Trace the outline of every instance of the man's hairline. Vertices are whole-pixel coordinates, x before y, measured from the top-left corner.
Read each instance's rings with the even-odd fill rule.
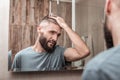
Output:
[[[61,28],[58,24],[56,24],[53,22],[46,20],[42,20],[38,26],[44,27],[48,27],[46,26],[49,25],[51,23],[55,25],[56,25]],[[43,25],[44,23],[48,25]]]

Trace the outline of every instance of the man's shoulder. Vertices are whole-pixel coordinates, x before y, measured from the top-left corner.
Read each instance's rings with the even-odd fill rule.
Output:
[[[64,52],[64,51],[66,48],[62,46],[58,45],[55,46],[55,51],[53,51],[58,53],[59,52]]]
[[[65,48],[63,46],[57,45],[56,45],[54,50],[51,55],[56,57],[57,56],[64,56],[64,54]]]
[[[115,58],[112,56],[114,56],[118,53],[115,53],[119,50],[120,53],[120,46],[116,46],[118,47],[114,47],[108,50],[104,51],[100,53],[91,60],[90,60],[86,66],[86,68],[92,69],[96,70],[104,68],[103,66],[109,65],[107,64],[109,60],[110,63],[112,59],[110,58]]]
[[[54,47],[57,49],[65,49],[63,46],[57,45]]]
[[[30,47],[26,47],[28,48],[25,48],[19,51],[15,56],[20,56],[26,54],[26,53],[31,51],[33,49]]]

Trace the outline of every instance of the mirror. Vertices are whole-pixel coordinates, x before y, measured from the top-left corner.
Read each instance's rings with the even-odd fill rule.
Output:
[[[100,0],[100,3],[103,5],[96,5],[97,1],[93,1],[87,0],[88,1],[82,0],[19,0],[10,0],[10,11],[9,37],[9,43],[8,62],[8,70],[11,71],[45,71],[68,70],[76,70],[83,69],[85,64],[94,56],[99,52],[105,49],[103,34],[102,24],[101,21],[103,18],[104,4],[104,0]],[[77,61],[71,62],[65,61],[63,65],[59,65],[60,61],[59,63],[54,63],[55,64],[58,66],[61,66],[61,68],[54,66],[49,67],[47,66],[52,64],[47,64],[50,60],[45,59],[47,63],[43,63],[42,69],[39,68],[42,68],[38,65],[34,69],[34,65],[35,67],[37,63],[41,63],[42,65],[42,62],[40,62],[40,58],[37,59],[38,55],[33,58],[32,55],[35,55],[33,54],[28,55],[26,53],[24,57],[27,60],[23,61],[22,60],[21,54],[19,54],[20,56],[16,61],[15,63],[14,62],[16,54],[20,53],[20,51],[27,48],[28,50],[32,48],[30,47],[35,44],[38,35],[37,32],[37,27],[43,17],[51,13],[55,14],[65,19],[66,23],[76,32],[77,32],[80,37],[81,35],[81,37],[90,49],[91,54],[87,57],[83,59],[81,59]],[[72,43],[67,34],[64,30],[62,30],[61,35],[58,40],[57,43],[57,45],[59,45],[65,48],[72,47],[73,47]],[[18,66],[27,66],[23,69],[22,69],[18,67],[14,69],[13,68],[11,69],[13,62],[15,65],[16,63],[15,67]],[[21,61],[26,63],[27,64],[22,64],[20,63]],[[53,59],[52,61],[54,62],[54,59],[52,58]],[[32,64],[31,65],[27,65],[30,64]],[[28,67],[31,66],[32,65],[32,67]]]

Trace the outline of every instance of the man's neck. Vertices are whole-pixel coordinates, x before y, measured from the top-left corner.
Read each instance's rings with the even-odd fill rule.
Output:
[[[112,30],[112,34],[114,46],[116,46],[120,45],[120,27],[114,27]]]
[[[45,52],[45,51],[42,47],[38,40],[37,40],[33,46],[32,45],[32,49],[36,52],[41,53],[41,52]]]

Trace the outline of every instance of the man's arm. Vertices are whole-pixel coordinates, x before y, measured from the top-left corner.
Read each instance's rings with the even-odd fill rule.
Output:
[[[75,61],[85,57],[88,55],[89,55],[89,50],[85,43],[83,41],[76,32],[73,31],[65,22],[61,17],[55,16],[51,16],[51,18],[55,19],[57,21],[61,28],[63,28],[67,33],[74,46],[74,48],[67,48],[64,53],[64,56],[67,61]]]

